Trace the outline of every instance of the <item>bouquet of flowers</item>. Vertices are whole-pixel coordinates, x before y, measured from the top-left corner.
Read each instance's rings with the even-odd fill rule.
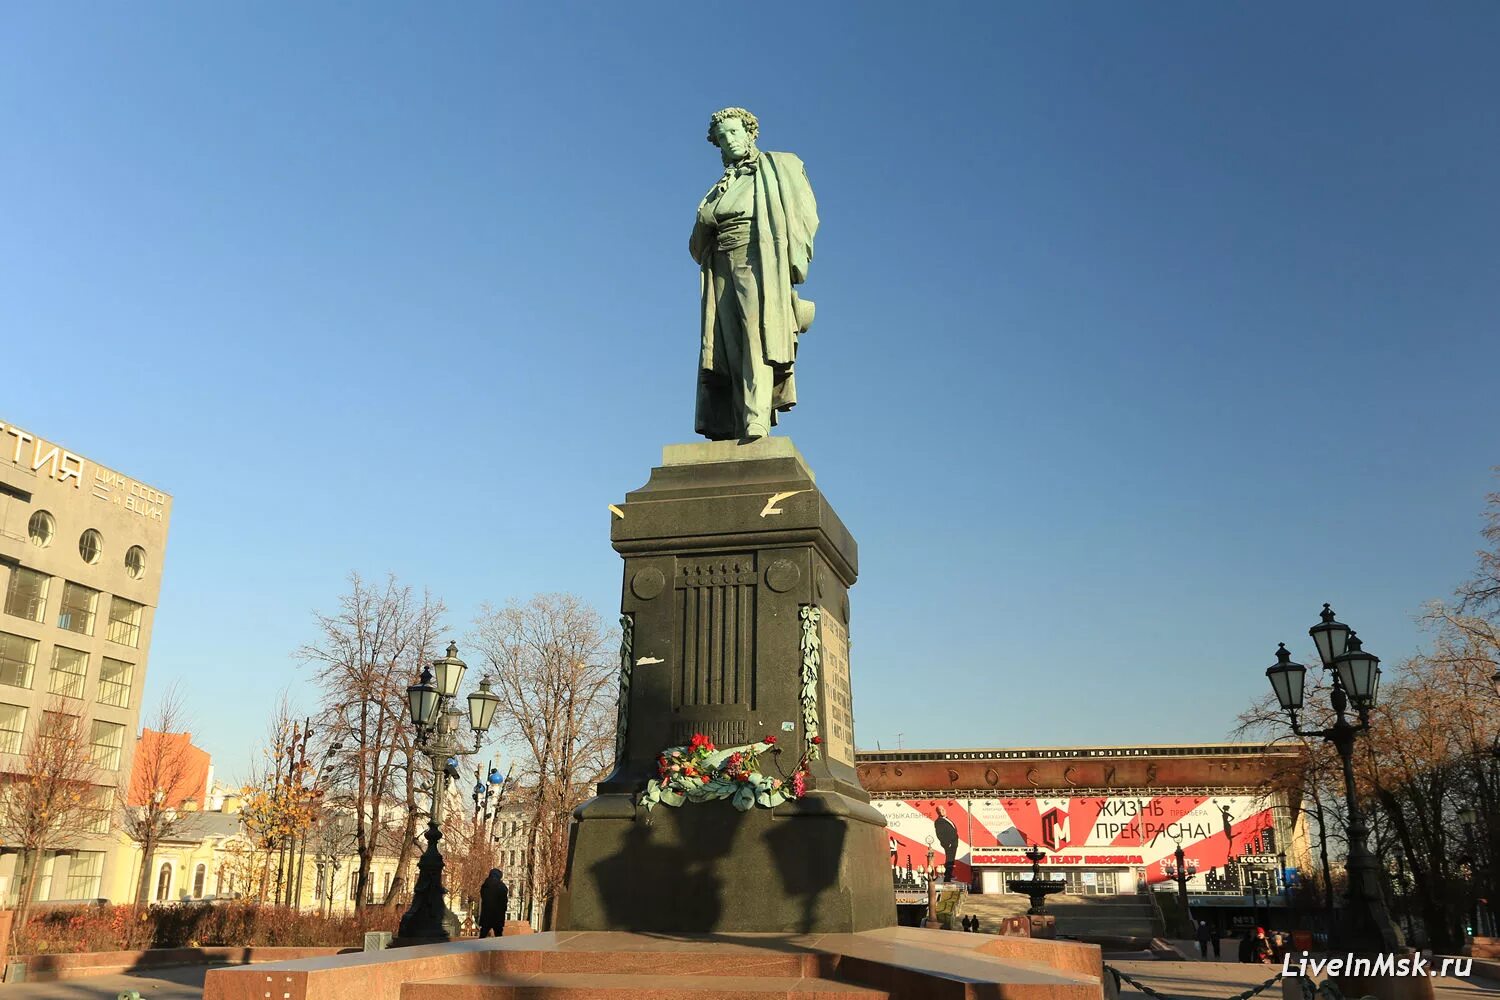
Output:
[[[816,758],[822,738],[814,736],[790,777],[768,775],[760,769],[761,756],[769,752],[774,757],[781,752],[774,735],[768,735],[756,742],[719,750],[704,734],[696,733],[688,745],[667,748],[658,757],[658,777],[650,780],[641,796],[641,803],[649,811],[658,803],[676,807],[684,803],[729,799],[738,811],[746,811],[755,806],[771,808],[791,798],[800,798],[805,793],[809,761]]]

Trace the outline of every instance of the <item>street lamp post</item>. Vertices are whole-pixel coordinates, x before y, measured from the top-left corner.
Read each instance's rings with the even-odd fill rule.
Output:
[[[936,912],[936,882],[934,877],[933,864],[935,853],[932,846],[933,840],[929,837],[927,841],[927,863],[926,874],[928,901],[927,918],[923,927],[932,928],[939,927]]]
[[[1473,828],[1477,815],[1472,806],[1466,805],[1459,810],[1458,815],[1464,834],[1465,844],[1469,859],[1470,871],[1468,886],[1468,899],[1466,907],[1466,919],[1472,919],[1471,933],[1474,937],[1484,934],[1481,925],[1476,887],[1478,876],[1478,859],[1473,832]]]
[[[1174,852],[1176,867],[1175,875],[1178,887],[1179,900],[1181,905],[1183,914],[1186,915],[1190,912],[1189,908],[1187,888],[1187,876],[1184,850],[1179,841]]]
[[[418,683],[407,687],[408,704],[416,731],[415,747],[430,759],[432,766],[432,805],[425,837],[427,845],[417,864],[418,876],[410,906],[400,921],[398,935],[405,941],[446,941],[459,932],[457,918],[446,908],[442,878],[444,862],[439,850],[445,786],[452,759],[462,751],[458,733],[462,711],[452,707],[467,665],[457,657],[457,645],[450,642],[446,655],[425,668]],[[474,738],[474,752],[478,752],[499,701],[486,680],[468,698],[470,724]]]
[[[1395,952],[1402,947],[1402,937],[1386,908],[1381,890],[1379,864],[1367,846],[1367,825],[1357,799],[1353,760],[1356,736],[1369,728],[1369,711],[1376,703],[1380,674],[1378,657],[1363,650],[1357,635],[1347,625],[1337,622],[1329,604],[1324,604],[1320,623],[1309,630],[1325,669],[1332,672],[1333,681],[1330,701],[1336,717],[1332,727],[1320,730],[1303,730],[1296,715],[1302,707],[1306,667],[1292,661],[1284,644],[1279,644],[1276,663],[1265,670],[1281,707],[1288,713],[1293,733],[1303,737],[1320,738],[1334,745],[1342,763],[1348,815],[1348,889],[1339,945],[1342,950],[1361,953]],[[1346,717],[1351,701],[1359,719],[1355,724]]]
[[[325,751],[322,766],[314,778],[311,786],[307,793],[308,800],[315,809],[323,794],[322,785],[330,776],[335,769],[333,759],[342,747],[342,742],[332,742]],[[308,829],[301,831],[295,880],[295,891],[293,905],[300,911],[301,907]]]
[[[477,829],[492,827],[498,820],[500,809],[503,804],[508,776],[500,772],[497,764],[492,762],[487,777],[477,765],[474,773],[476,779],[472,794],[474,805],[474,819]]]

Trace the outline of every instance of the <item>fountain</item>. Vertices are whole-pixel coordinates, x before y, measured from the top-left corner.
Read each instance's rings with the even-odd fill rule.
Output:
[[[1038,916],[1045,915],[1045,899],[1048,895],[1063,891],[1065,882],[1041,879],[1040,863],[1045,857],[1044,852],[1034,844],[1028,844],[1028,849],[1024,855],[1033,865],[1030,879],[1012,879],[1007,881],[1007,886],[1010,891],[1027,895],[1032,902],[1027,915]]]

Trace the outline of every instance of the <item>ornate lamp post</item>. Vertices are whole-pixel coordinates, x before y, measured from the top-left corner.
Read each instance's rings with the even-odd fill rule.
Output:
[[[1463,830],[1470,867],[1469,890],[1465,917],[1471,918],[1472,935],[1483,935],[1476,888],[1478,880],[1478,858],[1473,833],[1473,826],[1477,818],[1476,811],[1470,806],[1466,805],[1457,812]]]
[[[928,898],[927,917],[923,927],[936,928],[940,926],[936,915],[936,882],[933,870],[933,864],[935,853],[933,849],[933,840],[930,836],[926,841],[927,847],[927,866],[925,872]]]
[[[1319,738],[1333,744],[1342,762],[1348,814],[1348,887],[1338,949],[1358,953],[1394,952],[1402,948],[1402,936],[1388,914],[1380,886],[1379,864],[1367,846],[1367,825],[1357,800],[1353,761],[1356,736],[1369,728],[1369,711],[1376,703],[1380,675],[1379,658],[1363,650],[1357,635],[1346,625],[1337,622],[1329,604],[1324,604],[1320,622],[1309,630],[1325,669],[1332,672],[1333,683],[1330,701],[1336,717],[1332,727],[1320,730],[1303,730],[1296,714],[1302,709],[1306,667],[1292,661],[1284,644],[1279,644],[1276,663],[1265,670],[1280,705],[1288,714],[1293,732],[1301,736]],[[1351,702],[1359,718],[1356,724],[1345,718]]]
[[[408,705],[417,731],[416,746],[432,762],[433,799],[426,836],[427,846],[418,862],[418,875],[410,906],[400,921],[398,934],[402,940],[446,941],[458,932],[457,918],[446,909],[442,879],[444,861],[438,848],[441,832],[446,773],[452,758],[463,750],[458,738],[462,710],[452,707],[467,665],[457,657],[457,645],[450,642],[446,655],[425,668],[418,683],[407,687]],[[499,701],[486,679],[467,699],[475,753],[480,749],[483,735],[489,728]]]
[[[1178,887],[1178,894],[1184,915],[1189,914],[1189,908],[1187,888],[1187,873],[1184,850],[1179,842],[1176,846],[1174,853],[1176,868],[1175,874]]]

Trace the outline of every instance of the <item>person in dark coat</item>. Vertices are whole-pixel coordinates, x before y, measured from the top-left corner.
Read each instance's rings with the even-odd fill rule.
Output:
[[[1221,932],[1219,927],[1216,922],[1210,929],[1210,940],[1214,956],[1217,961],[1221,956]]]
[[[1255,938],[1253,930],[1246,930],[1243,935],[1239,944],[1237,953],[1238,961],[1242,963],[1254,963],[1255,959]]]
[[[480,905],[478,937],[485,938],[487,931],[493,931],[495,936],[502,936],[508,905],[508,889],[503,881],[501,869],[496,868],[491,871],[479,889]]]
[[[1255,929],[1253,962],[1271,964],[1273,957],[1273,950],[1272,943],[1263,928],[1258,927]]]
[[[1196,932],[1196,937],[1198,945],[1200,949],[1200,956],[1206,958],[1208,953],[1208,949],[1211,936],[1210,928],[1206,920],[1199,920]]]

